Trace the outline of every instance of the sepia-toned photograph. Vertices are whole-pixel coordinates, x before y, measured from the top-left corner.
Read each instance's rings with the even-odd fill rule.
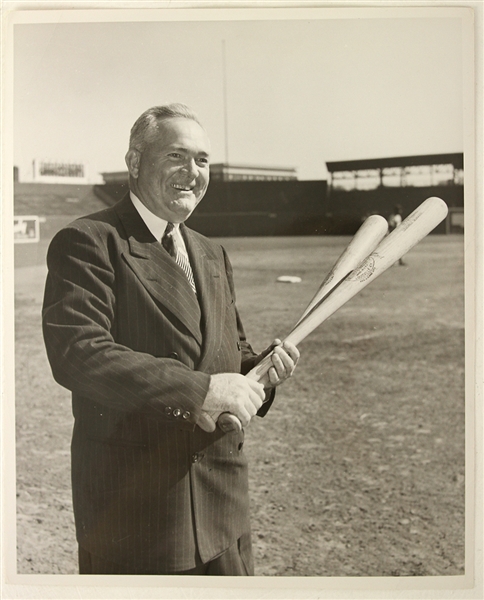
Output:
[[[144,577],[108,579],[116,586],[158,582],[150,576],[192,576],[180,579],[160,578],[164,586],[251,588],[290,590],[356,589],[372,580],[393,589],[472,588],[474,580],[475,415],[475,225],[481,201],[476,192],[473,10],[463,7],[351,9],[251,7],[163,8],[156,10],[16,10],[4,15],[7,91],[3,114],[11,117],[3,142],[2,209],[5,313],[3,319],[5,477],[4,560],[10,584],[42,585],[42,576],[65,576],[63,585],[83,586],[92,575]]]

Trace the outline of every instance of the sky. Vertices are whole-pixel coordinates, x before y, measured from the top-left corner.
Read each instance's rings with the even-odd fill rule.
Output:
[[[212,143],[211,161],[297,168],[299,179],[326,179],[325,161],[456,152],[463,152],[463,81],[462,24],[459,17],[401,17],[373,18],[371,12],[362,11],[359,18],[326,18],[324,10],[300,19],[301,13],[286,11],[283,18],[259,19],[255,10],[251,20],[238,20],[235,15],[230,20],[140,21],[29,23],[14,24],[14,164],[19,167],[21,182],[32,177],[32,159],[87,163],[90,181],[97,181],[101,172],[126,170],[124,159],[132,124],[146,108],[167,102],[184,102],[195,110],[208,132]]]

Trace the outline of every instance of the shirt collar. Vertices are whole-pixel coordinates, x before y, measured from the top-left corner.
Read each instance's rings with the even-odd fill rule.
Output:
[[[133,204],[142,219],[156,240],[161,241],[167,225],[167,221],[162,219],[150,211],[132,191],[130,191],[130,197]],[[175,224],[175,230],[179,229],[179,224]]]

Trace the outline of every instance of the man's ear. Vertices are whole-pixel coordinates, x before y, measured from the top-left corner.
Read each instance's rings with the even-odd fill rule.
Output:
[[[132,177],[136,178],[138,177],[140,161],[141,155],[139,151],[131,147],[128,151],[125,157],[125,161],[128,168],[129,173]]]

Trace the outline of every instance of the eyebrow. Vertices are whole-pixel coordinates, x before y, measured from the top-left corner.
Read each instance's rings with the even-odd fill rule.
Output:
[[[174,145],[172,145],[168,147],[170,151],[174,151],[175,150],[188,153],[189,151],[186,147],[182,146]],[[209,157],[209,153],[206,153],[208,152],[202,150],[202,151],[197,152],[198,155],[206,157]]]

